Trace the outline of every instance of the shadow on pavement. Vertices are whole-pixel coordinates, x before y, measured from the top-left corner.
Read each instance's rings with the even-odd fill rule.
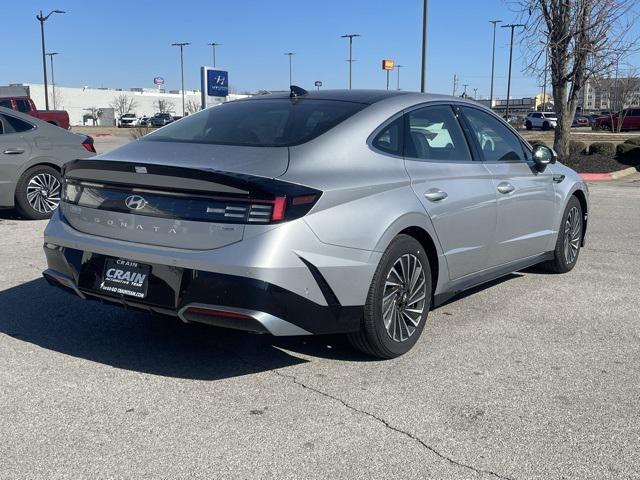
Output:
[[[269,335],[258,335],[197,324],[185,324],[175,318],[154,316],[141,312],[128,311],[118,307],[82,300],[51,287],[41,278],[0,292],[0,332],[17,339],[54,351],[123,369],[164,376],[203,380],[213,380],[241,376],[308,362],[282,350],[286,349],[306,355],[335,359],[361,361],[370,359],[354,352],[342,337],[331,336],[303,337],[273,337]]]

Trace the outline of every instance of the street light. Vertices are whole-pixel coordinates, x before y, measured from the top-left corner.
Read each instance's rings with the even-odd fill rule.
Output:
[[[173,43],[172,46],[176,46],[180,47],[180,54],[181,76],[181,81],[182,103],[182,116],[185,117],[185,102],[184,79],[184,73],[183,52],[183,48],[191,44],[188,42],[179,42],[177,43]]]
[[[512,53],[513,47],[514,29],[518,27],[525,27],[525,24],[510,24],[501,26],[501,28],[511,28],[510,50],[509,61],[508,78],[508,82],[506,104],[506,108],[505,117],[508,121],[509,115],[510,91],[511,78],[512,64]]]
[[[495,54],[496,32],[496,23],[502,23],[502,20],[491,20],[488,22],[493,24],[493,38],[492,57],[491,76],[490,97],[490,101],[489,105],[492,110],[493,108],[493,100],[494,82],[495,60]]]
[[[352,58],[352,50],[353,38],[361,36],[358,34],[346,34],[341,36],[341,38],[348,38],[349,40],[349,58],[347,61],[349,64],[349,89],[353,88],[352,87],[352,64],[354,61]]]
[[[208,43],[207,45],[212,47],[213,59],[213,66],[215,69],[216,65],[216,46],[220,46],[223,45],[215,42],[211,42],[213,43]]]
[[[46,57],[45,41],[44,28],[44,23],[53,13],[64,14],[66,11],[59,10],[55,10],[51,11],[48,15],[44,16],[41,9],[39,15],[36,15],[37,20],[40,22],[41,30],[42,61],[43,65],[44,84],[45,102],[45,109],[49,111],[48,92],[47,78]]]
[[[288,52],[283,54],[289,57],[289,84],[290,86],[293,85],[292,78],[292,56],[296,55],[295,54],[294,52]]]
[[[423,9],[423,20],[422,43],[422,60],[421,83],[421,92],[425,93],[426,89],[427,73],[427,37],[428,15],[428,0],[424,0]]]
[[[57,109],[56,100],[55,86],[54,69],[53,58],[54,56],[59,54],[59,52],[51,52],[45,54],[50,57],[51,71],[51,79],[52,91],[53,105],[53,109],[56,110]]]
[[[399,64],[396,65],[397,73],[397,89],[399,92],[400,88],[400,69],[406,66]]]
[[[477,94],[478,88],[474,88],[473,91],[474,89],[474,100],[477,100]]]

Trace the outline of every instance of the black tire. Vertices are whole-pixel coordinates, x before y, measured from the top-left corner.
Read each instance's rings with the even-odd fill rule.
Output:
[[[432,288],[431,271],[428,258],[421,244],[411,236],[399,235],[391,243],[383,255],[373,278],[365,305],[363,322],[359,331],[348,335],[351,344],[357,349],[369,355],[386,359],[395,358],[408,352],[415,344],[423,331],[431,304]],[[388,285],[386,281],[398,278],[392,271],[397,262],[410,262],[397,266],[404,271],[411,272],[411,265],[420,265],[422,273],[416,273],[414,289],[409,285],[401,288]],[[390,330],[388,331],[383,317],[383,298],[385,291],[390,303],[388,308]],[[411,305],[415,323],[408,324],[400,311],[406,312]],[[424,294],[424,299],[408,303],[412,300],[419,298]]]
[[[525,126],[526,130],[530,130],[532,129],[532,125],[530,121],[527,121],[525,124]]]
[[[61,192],[61,176],[58,170],[48,166],[41,165],[33,167],[25,172],[21,177],[17,183],[15,196],[16,204],[16,209],[22,217],[33,220],[41,220],[50,218],[55,208],[48,209],[54,202],[57,208]],[[28,196],[33,190],[33,181],[44,178],[47,179],[51,177],[54,179],[53,186],[57,181],[57,187],[52,192],[46,191],[46,195],[47,199],[40,203],[40,211],[29,202]],[[54,201],[57,197],[58,201]],[[30,188],[30,181],[32,186]]]
[[[573,195],[568,203],[563,215],[554,252],[554,259],[540,265],[546,270],[553,273],[566,273],[572,270],[576,264],[579,256],[582,240],[584,225],[584,218],[581,205],[578,199]],[[571,249],[571,245],[567,245],[567,241],[576,246],[574,256],[569,255],[568,257],[566,248]],[[572,223],[572,218],[577,218],[577,231]],[[570,218],[572,212],[578,216]]]
[[[542,130],[546,131],[550,129],[550,125],[549,123],[545,121],[542,126]]]

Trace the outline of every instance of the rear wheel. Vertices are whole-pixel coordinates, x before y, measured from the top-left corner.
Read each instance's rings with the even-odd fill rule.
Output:
[[[525,126],[526,130],[530,130],[532,129],[532,125],[530,121],[527,121],[525,124]]]
[[[360,331],[349,334],[349,340],[355,348],[367,354],[382,358],[394,358],[407,352],[415,345],[423,330],[431,304],[431,273],[428,258],[421,244],[411,236],[400,235],[394,239],[385,252],[374,275],[365,306],[363,322]]]
[[[575,196],[572,196],[564,212],[554,252],[554,259],[548,262],[543,263],[542,266],[547,270],[556,273],[566,273],[572,270],[577,262],[582,242],[583,224],[583,214],[581,204]]]
[[[542,129],[546,131],[550,129],[550,125],[549,123],[545,121],[542,126]]]
[[[59,172],[53,168],[48,166],[36,166],[26,171],[19,180],[16,189],[16,208],[21,216],[29,219],[38,220],[50,218],[53,212],[59,204],[61,192],[61,177]]]

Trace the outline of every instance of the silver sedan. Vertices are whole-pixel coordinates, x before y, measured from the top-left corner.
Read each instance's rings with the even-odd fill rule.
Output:
[[[64,163],[71,160],[93,156],[95,152],[92,138],[85,135],[76,134],[27,115],[8,109],[0,107],[0,208],[16,208],[21,215],[29,219],[48,219],[59,204],[61,189],[61,168]]]

